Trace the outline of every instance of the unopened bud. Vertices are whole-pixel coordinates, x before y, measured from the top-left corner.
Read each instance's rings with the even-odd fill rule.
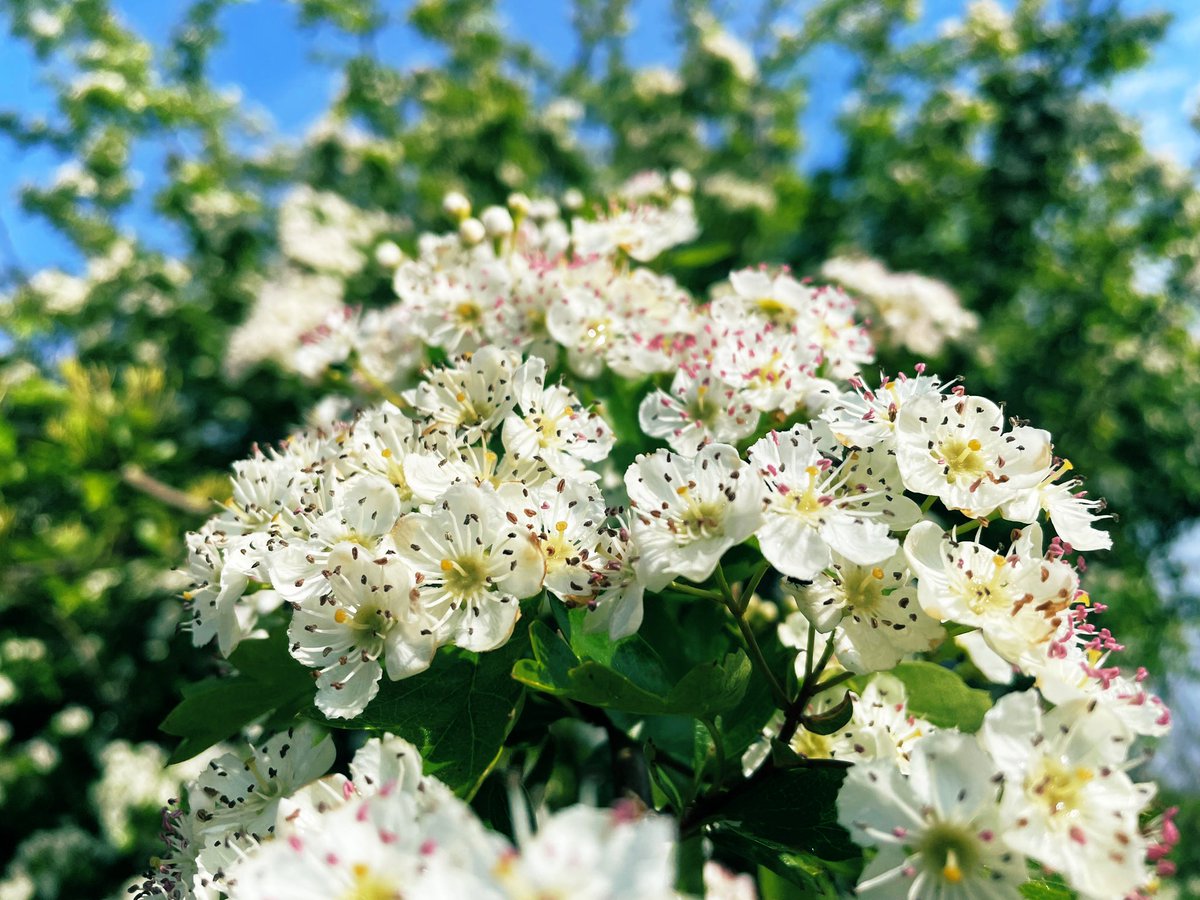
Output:
[[[486,230],[482,222],[474,218],[466,218],[460,222],[458,231],[460,238],[464,244],[471,245],[478,244],[486,238],[487,234]]]
[[[512,216],[507,209],[497,206],[490,206],[481,213],[480,219],[488,235],[494,238],[501,238],[510,235],[514,228],[514,222]]]
[[[530,213],[531,207],[531,202],[528,196],[523,193],[517,192],[510,194],[506,203],[514,216],[524,216]]]
[[[584,197],[581,191],[575,188],[571,188],[564,192],[562,200],[563,205],[567,210],[574,211],[579,210],[584,204]]]
[[[374,253],[375,260],[379,266],[389,269],[394,269],[400,265],[404,258],[403,252],[398,245],[388,239],[379,243],[376,247]]]
[[[447,193],[443,199],[442,205],[445,212],[453,218],[461,222],[471,215],[471,204],[468,198],[458,191],[452,191]]]
[[[678,192],[684,194],[690,194],[694,191],[695,185],[695,181],[692,175],[688,172],[682,169],[675,169],[670,173],[669,180],[672,187]]]

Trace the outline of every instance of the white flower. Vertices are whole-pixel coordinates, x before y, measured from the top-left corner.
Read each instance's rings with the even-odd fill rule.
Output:
[[[324,322],[330,314],[343,307],[343,282],[329,275],[306,274],[290,267],[269,275],[269,279],[258,288],[254,305],[249,316],[229,337],[224,363],[227,374],[234,379],[242,378],[254,365],[270,360],[289,370],[295,370],[294,355],[300,347],[304,337]]]
[[[1043,479],[1035,486],[1023,492],[1002,507],[1003,516],[1012,521],[1033,523],[1043,510],[1047,512],[1058,536],[1075,550],[1082,551],[1109,549],[1113,545],[1111,536],[1095,527],[1095,522],[1112,517],[1095,514],[1105,508],[1105,501],[1086,498],[1086,492],[1076,490],[1084,483],[1077,478],[1059,482],[1055,480],[1073,467],[1068,460],[1063,460],[1058,466],[1048,469]]]
[[[736,874],[728,870],[713,860],[709,860],[704,863],[703,876],[706,900],[755,900],[758,896],[754,877],[747,873]]]
[[[623,518],[617,517],[617,524],[602,531],[602,542],[599,548],[600,562],[593,573],[595,595],[589,603],[590,614],[584,621],[584,631],[591,633],[605,630],[614,642],[637,632],[643,619],[644,587],[638,579],[638,555],[626,522]]]
[[[850,379],[851,391],[828,399],[820,412],[820,419],[828,424],[838,441],[848,446],[860,447],[886,446],[895,449],[895,424],[901,408],[909,401],[928,395],[938,396],[946,388],[937,377],[920,374],[913,379],[902,374],[895,379],[883,378],[878,389],[870,389],[857,377]]]
[[[419,792],[388,788],[364,799],[351,802],[317,816],[306,831],[256,847],[228,873],[229,900],[327,900],[334,897],[389,898],[401,896],[450,897],[470,896],[479,900],[498,900],[504,895],[489,885],[487,877],[506,848],[503,839],[488,833],[467,806],[449,795],[432,805],[423,804]]]
[[[728,327],[742,327],[746,316],[752,316],[762,326],[770,325],[790,331],[797,326],[808,332],[812,323],[812,288],[797,281],[785,271],[773,275],[764,268],[735,271],[729,275],[729,290],[721,293],[714,299],[712,312],[714,321]]]
[[[522,350],[530,356],[539,356],[551,361],[558,355],[558,347],[547,329],[547,316],[553,303],[560,298],[563,288],[559,269],[544,262],[534,262],[519,254],[510,259],[511,288],[504,300],[490,305],[484,312],[484,330],[490,342],[505,347]]]
[[[545,386],[546,362],[533,356],[517,368],[513,378],[512,387],[517,409],[504,420],[502,434],[505,449],[517,457],[539,457],[555,475],[568,475],[580,472],[587,463],[598,462],[606,458],[611,451],[615,438],[609,425],[597,414],[581,409],[580,400],[568,389],[561,385]]]
[[[1140,668],[1131,676],[1125,675],[1118,666],[1109,665],[1111,655],[1124,649],[1105,628],[1098,629],[1087,619],[1097,608],[1078,604],[1064,616],[1064,623],[1048,645],[1037,649],[1043,653],[1029,653],[1022,661],[1022,670],[1034,677],[1036,685],[1044,697],[1058,706],[1081,700],[1104,705],[1134,734],[1160,736],[1170,731],[1171,713],[1160,697],[1149,692],[1144,685],[1149,673]]]
[[[386,478],[394,488],[401,513],[410,511],[418,505],[419,500],[408,483],[404,470],[404,463],[410,455],[421,450],[417,423],[407,417],[394,405],[388,403],[363,413],[353,424],[347,442],[353,451],[348,464],[363,471]]]
[[[1032,648],[1046,643],[1062,623],[1064,612],[1075,599],[1079,584],[1075,571],[1064,561],[1042,557],[1042,532],[1036,524],[1021,531],[1005,556],[975,541],[955,542],[933,522],[921,522],[910,531],[905,542],[905,552],[918,581],[918,596],[924,611],[941,621],[951,620],[980,629],[990,648],[1014,665]]]
[[[377,475],[361,472],[341,481],[328,476],[320,481],[318,494],[297,514],[291,533],[269,543],[266,561],[273,587],[288,601],[294,604],[316,600],[328,594],[332,567],[329,562],[332,549],[341,542],[350,542],[365,549],[372,557],[382,555],[383,550],[376,550],[379,541],[389,533],[401,516],[402,507],[398,493],[390,482]]]
[[[253,570],[258,565],[259,555],[249,549],[253,546],[249,537],[228,537],[212,534],[189,533],[186,538],[188,549],[188,572],[194,586],[183,595],[192,617],[191,628],[194,646],[203,646],[216,637],[220,651],[226,658],[253,627],[254,616],[252,607],[239,602],[247,590]]]
[[[606,561],[601,551],[607,529],[607,515],[602,496],[593,484],[585,481],[560,479],[544,485],[536,491],[522,491],[521,501],[512,505],[521,509],[516,514],[521,524],[530,530],[543,557],[545,574],[544,587],[569,606],[587,606],[592,604],[596,593],[604,581],[603,568]]]
[[[917,600],[917,589],[911,579],[904,553],[898,552],[874,566],[859,566],[835,553],[831,565],[834,575],[819,574],[811,584],[792,589],[801,611],[821,633],[834,632],[836,658],[846,669],[858,673],[889,670],[910,654],[928,651],[937,646],[944,636],[944,630],[937,621],[924,612]]]
[[[412,315],[412,327],[431,344],[451,353],[471,351],[483,344],[485,320],[488,309],[508,296],[510,278],[507,268],[498,262],[483,245],[468,255],[444,260],[432,259],[425,253],[417,260],[403,262],[396,270],[393,280],[394,289]],[[480,241],[484,236],[483,226],[474,218],[462,223],[465,230],[469,222],[478,227]]]
[[[778,411],[790,413],[803,405],[813,382],[818,356],[817,348],[806,344],[790,330],[772,325],[761,325],[750,320],[744,328],[729,332],[717,346],[711,364],[713,373],[736,390],[741,399],[760,411],[768,413]]]
[[[663,450],[640,455],[624,476],[631,507],[633,536],[640,553],[638,576],[648,590],[660,590],[678,575],[698,583],[710,576],[725,551],[749,537],[761,522],[761,486],[732,446],[710,443],[691,459]]]
[[[983,518],[1014,497],[1019,490],[1037,485],[1052,456],[1049,433],[1022,425],[1005,434],[1001,409],[985,398],[966,396],[925,396],[910,399],[900,410],[896,421],[897,459],[906,489],[939,498],[947,508],[959,510],[971,517]]]
[[[1003,844],[999,820],[998,785],[993,762],[972,736],[943,730],[914,743],[907,777],[888,761],[856,764],[849,772],[838,796],[838,821],[859,845],[879,847],[878,853],[864,871],[856,888],[856,896],[867,900],[924,900],[931,897],[941,900],[1017,897],[1017,887],[1027,880],[1024,858]]]
[[[701,46],[705,52],[725,62],[735,77],[742,82],[748,83],[758,80],[758,67],[751,49],[722,27],[718,21],[709,13],[698,13],[693,21],[701,33]]]
[[[458,358],[453,365],[429,371],[412,394],[413,405],[448,436],[459,438],[463,443],[471,443],[496,431],[513,408],[516,400],[512,383],[513,374],[520,363],[519,355],[488,345],[474,353]]]
[[[1087,898],[1123,897],[1150,880],[1145,861],[1146,843],[1139,830],[1138,814],[1153,796],[1153,785],[1135,785],[1124,771],[1131,734],[1106,707],[1078,700],[1043,714],[1036,691],[1005,695],[986,716],[980,736],[1005,779],[1002,806],[1003,838],[1010,847],[1063,874],[1069,884]]]
[[[314,190],[306,185],[297,185],[289,190],[281,203],[279,213],[279,237],[281,249],[289,258],[315,269],[343,276],[353,275],[361,270],[366,261],[366,250],[390,224],[389,216],[379,212],[367,212],[352,205],[336,193]]]
[[[316,705],[329,717],[352,718],[360,714],[377,692],[384,665],[391,681],[418,674],[430,665],[436,649],[436,619],[421,606],[411,571],[383,545],[370,551],[355,543],[343,542],[335,546],[327,558],[329,593],[296,606],[288,631],[292,656],[316,672]]]
[[[759,418],[759,412],[739,397],[735,390],[718,379],[706,368],[682,366],[674,376],[669,391],[655,390],[646,395],[639,406],[639,424],[644,434],[666,440],[673,450],[684,455],[694,454],[702,445],[713,442],[732,443],[747,437],[755,431]]]
[[[893,507],[904,498],[892,495],[880,481],[859,481],[853,460],[836,467],[815,448],[808,426],[801,424],[782,434],[772,432],[751,446],[748,457],[766,486],[763,521],[756,533],[764,556],[779,572],[808,581],[831,564],[833,551],[860,565],[871,565],[890,557],[898,548],[898,542],[890,536],[888,522],[897,515]]]
[[[544,558],[531,535],[515,523],[516,513],[511,514],[491,487],[461,484],[451,487],[429,514],[412,514],[402,521],[396,537],[400,557],[409,564],[417,578],[421,605],[437,619],[438,635],[468,650],[483,651],[494,649],[508,641],[520,612],[518,600],[529,597],[540,591],[545,574]]]
[[[466,446],[441,432],[430,436],[431,449],[427,452],[413,453],[404,459],[404,474],[410,489],[423,508],[436,501],[451,485],[459,483],[490,486],[499,489],[507,485],[517,488],[539,486],[554,475],[538,456],[522,457],[509,453],[499,455],[488,449],[484,441]],[[575,476],[592,481],[594,474],[584,469]]]
[[[311,723],[306,723],[274,736],[260,746],[239,754],[229,753],[212,760],[189,794],[196,841],[193,855],[207,872],[218,872],[238,857],[238,848],[267,837],[275,830],[277,812],[281,799],[324,774],[334,762],[335,752],[332,740]]]
[[[630,804],[624,804],[610,811],[582,805],[571,806],[542,820],[531,839],[518,828],[519,854],[502,861],[495,874],[507,897],[569,897],[573,900],[622,900],[629,897],[650,900],[673,900],[677,895],[673,888],[675,877],[675,822],[666,816],[638,814]]]
[[[614,254],[619,251],[640,262],[648,262],[670,248],[693,240],[699,233],[693,203],[689,197],[679,195],[666,207],[649,204],[640,205],[595,221],[573,218],[571,229],[575,253],[581,256]]]
[[[821,276],[838,282],[854,293],[864,296],[874,306],[878,318],[894,339],[920,356],[936,355],[941,352],[946,342],[959,340],[978,328],[978,317],[963,309],[959,297],[950,287],[942,282],[914,273],[893,273],[876,260],[864,258],[834,257],[821,265]]]

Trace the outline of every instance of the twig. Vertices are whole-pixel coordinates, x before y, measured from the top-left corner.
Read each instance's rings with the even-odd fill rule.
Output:
[[[192,515],[203,515],[212,509],[210,502],[201,501],[182,491],[162,482],[145,472],[140,466],[131,463],[123,466],[120,473],[123,481],[131,487],[167,505]]]

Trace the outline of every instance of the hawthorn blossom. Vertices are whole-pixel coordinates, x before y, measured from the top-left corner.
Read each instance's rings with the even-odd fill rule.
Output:
[[[1017,495],[1017,491],[1037,485],[1052,455],[1049,433],[1023,425],[1004,433],[1002,411],[988,399],[964,395],[926,395],[913,398],[900,409],[896,421],[897,459],[906,489],[939,498],[947,508],[958,510],[971,517],[982,518]]]
[[[835,553],[830,566],[831,574],[821,572],[811,583],[792,589],[801,611],[820,633],[833,632],[836,658],[846,669],[858,673],[889,670],[907,656],[934,649],[945,635],[939,622],[925,613],[917,600],[917,590],[903,553],[898,550],[893,556],[873,566],[859,566]]]
[[[228,656],[251,630],[256,616],[252,606],[242,601],[259,561],[259,554],[251,551],[254,542],[247,536],[231,537],[210,533],[189,533],[186,537],[188,549],[188,570],[193,586],[182,594],[191,616],[190,628],[194,646],[202,646],[216,638],[221,655]]]
[[[1063,621],[1063,613],[1075,599],[1079,581],[1073,568],[1062,560],[1042,556],[1042,531],[1036,524],[1020,531],[1006,554],[1001,554],[976,541],[956,542],[932,521],[917,524],[907,535],[903,549],[918,580],[918,598],[924,611],[940,621],[950,620],[978,628],[991,649],[1011,663],[1018,663],[1031,646],[1045,645]]]
[[[900,411],[909,401],[926,396],[939,396],[948,386],[935,377],[922,374],[925,366],[918,366],[918,375],[911,378],[902,373],[893,379],[882,375],[879,388],[868,388],[860,377],[849,378],[850,391],[827,396],[821,406],[819,418],[828,425],[838,441],[846,446],[859,447],[872,447],[882,445],[894,451],[896,446],[896,422]]]
[[[335,752],[332,740],[311,723],[306,723],[273,736],[262,744],[239,753],[228,753],[212,760],[197,780],[195,790],[189,792],[191,831],[196,844],[187,851],[205,871],[217,873],[237,859],[241,850],[270,836],[276,828],[276,817],[281,799],[325,773],[333,763]]]
[[[752,435],[760,417],[759,412],[740,397],[737,391],[717,378],[706,368],[684,366],[676,373],[668,391],[655,390],[646,395],[639,406],[639,425],[646,435],[666,440],[673,451],[684,455],[693,454],[706,443],[732,443]]]
[[[1008,846],[1061,873],[1083,897],[1094,898],[1125,896],[1150,880],[1146,864],[1147,844],[1139,829],[1138,815],[1154,795],[1153,785],[1135,784],[1125,772],[1131,734],[1108,708],[1083,700],[1065,704],[1045,714],[1036,691],[1005,695],[986,715],[980,738],[1005,779],[1000,813],[1002,832]]]
[[[384,666],[391,681],[407,677],[427,669],[437,647],[435,632],[439,622],[420,604],[412,573],[385,543],[370,552],[355,543],[341,542],[328,555],[330,594],[296,604],[288,632],[292,656],[316,672],[316,706],[332,718],[352,718],[360,714],[376,694]]]
[[[883,486],[856,481],[852,464],[836,466],[816,449],[808,426],[801,424],[784,433],[772,432],[751,446],[747,456],[765,485],[763,522],[755,532],[764,556],[781,573],[809,581],[832,563],[834,551],[857,564],[869,565],[879,562],[894,554],[900,545],[889,534],[888,520],[896,515],[892,508],[895,499]]]
[[[710,576],[726,550],[750,536],[761,524],[761,489],[748,466],[741,460],[733,447],[723,444],[709,444],[690,459],[664,450],[639,455],[623,478],[630,501],[633,537],[640,551],[639,578],[648,590],[661,590],[676,576],[699,582]]]
[[[1080,551],[1108,549],[1112,546],[1112,537],[1095,526],[1097,522],[1112,516],[1096,515],[1106,507],[1103,499],[1089,499],[1084,491],[1076,490],[1084,483],[1078,478],[1056,481],[1059,477],[1073,468],[1069,460],[1056,461],[1057,465],[1047,469],[1045,475],[1037,485],[1022,492],[1002,507],[1004,518],[1019,522],[1035,522],[1044,510],[1059,537],[1074,549]]]
[[[693,203],[689,197],[678,196],[665,206],[642,204],[623,211],[617,211],[593,221],[580,218],[572,219],[571,230],[575,252],[580,255],[607,254],[619,251],[640,262],[652,260],[666,250],[694,239],[699,233]]]
[[[396,532],[397,556],[411,568],[416,579],[417,603],[434,618],[433,628],[440,642],[446,639],[468,650],[487,651],[506,643],[520,614],[519,600],[535,595],[541,588],[547,567],[535,540],[516,523],[517,518],[491,487],[461,484],[450,487],[429,514],[414,514],[405,518]]]
[[[472,354],[461,356],[450,366],[431,370],[412,393],[411,401],[416,409],[433,422],[433,426],[466,442],[472,442],[497,430],[516,403],[512,383],[513,375],[521,361],[519,355],[488,345]]]
[[[895,898],[943,900],[1014,897],[1027,876],[1024,857],[1004,844],[1000,822],[999,785],[994,764],[973,736],[943,730],[914,742],[907,775],[885,760],[857,764],[850,769],[838,797],[838,821],[858,844],[880,848],[860,877],[854,893],[865,900]]]
[[[595,413],[582,409],[578,398],[563,385],[545,386],[546,362],[538,357],[531,357],[517,369],[513,381],[513,391],[516,401],[516,408],[503,422],[502,438],[506,450],[518,456],[539,457],[556,475],[566,475],[581,471],[588,464],[606,459],[615,441],[612,430],[605,420]]]

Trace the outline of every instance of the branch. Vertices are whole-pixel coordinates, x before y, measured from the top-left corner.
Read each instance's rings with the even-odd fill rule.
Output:
[[[120,474],[123,481],[131,487],[167,505],[192,515],[204,515],[212,510],[211,502],[201,501],[182,491],[160,481],[147,473],[138,465],[131,463],[122,467]]]

